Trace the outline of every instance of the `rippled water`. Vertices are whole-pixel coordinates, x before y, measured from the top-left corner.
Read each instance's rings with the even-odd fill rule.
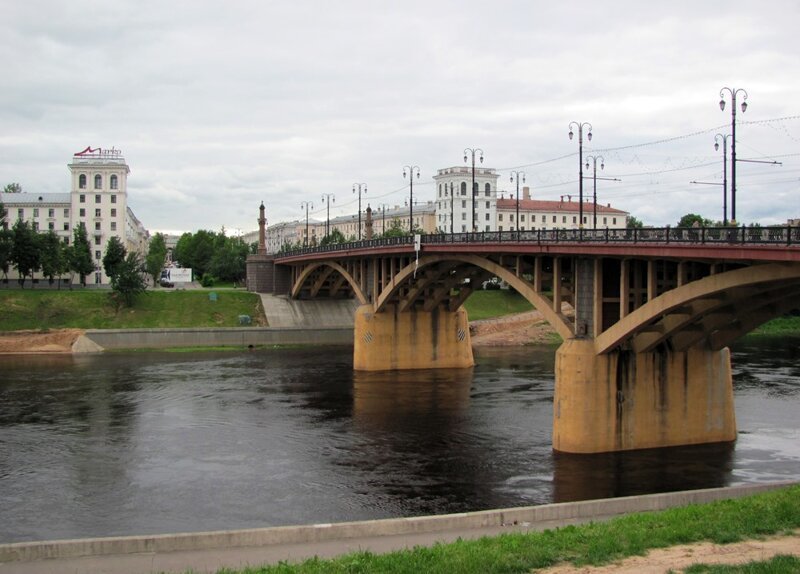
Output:
[[[557,455],[551,449],[554,348],[532,347],[478,351],[475,369],[371,374],[353,373],[350,349],[180,354],[146,353],[77,357],[0,358],[0,542],[92,536],[226,529],[443,513],[800,477],[800,362],[800,339],[742,343],[733,354],[739,441],[734,445],[716,445],[587,456]]]

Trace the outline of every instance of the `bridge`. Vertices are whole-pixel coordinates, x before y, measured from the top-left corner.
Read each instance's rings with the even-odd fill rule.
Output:
[[[553,447],[564,452],[589,453],[736,440],[729,344],[766,321],[800,307],[800,227],[666,228],[651,229],[547,230],[425,235],[417,239],[405,237],[295,250],[269,258],[269,277],[258,290],[288,293],[292,298],[355,297],[361,303],[355,316],[354,369],[363,370],[438,368],[467,368],[474,365],[464,301],[486,281],[497,276],[533,304],[564,340],[556,352]]]

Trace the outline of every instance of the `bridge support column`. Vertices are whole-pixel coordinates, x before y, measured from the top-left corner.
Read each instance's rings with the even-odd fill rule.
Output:
[[[713,351],[692,348],[684,352],[661,350],[637,354],[630,351],[620,351],[598,356],[594,351],[594,342],[590,339],[569,339],[557,349],[554,405],[553,448],[559,451],[575,453],[593,453],[732,441],[736,439],[736,431],[729,350]]]
[[[465,368],[474,366],[467,314],[463,308],[453,312],[438,308],[432,311],[412,310],[401,312],[391,308],[376,314],[372,305],[362,305],[356,310],[354,332],[354,369],[368,371],[444,368]]]

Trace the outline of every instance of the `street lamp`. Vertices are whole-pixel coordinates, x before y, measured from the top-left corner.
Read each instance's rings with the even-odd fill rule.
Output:
[[[472,231],[477,233],[476,220],[476,193],[477,191],[475,181],[475,158],[478,153],[481,164],[483,161],[483,150],[479,148],[466,148],[464,151],[464,162],[466,163],[468,158],[468,154],[471,155],[472,189]]]
[[[366,194],[367,192],[367,183],[353,183],[353,194],[358,190],[358,239],[361,240],[361,203],[362,185],[363,187],[363,193]]]
[[[382,210],[382,235],[385,235],[386,229],[385,230],[386,218],[386,208],[390,206],[386,203],[382,203],[377,207]]]
[[[515,226],[517,231],[517,236],[519,239],[519,226],[520,218],[519,209],[520,205],[519,198],[519,181],[521,176],[523,184],[526,180],[526,176],[525,172],[512,171],[510,177],[510,181],[514,182],[516,178],[516,222]]]
[[[721,139],[723,143],[723,226],[728,226],[727,215],[727,146],[729,134],[723,135],[719,133],[715,135],[715,141],[714,146],[715,150],[719,150],[719,140]]]
[[[583,138],[583,129],[585,125],[588,130],[587,137],[588,141],[592,141],[592,125],[586,121],[582,123],[573,121],[569,125],[569,139],[573,140],[573,124],[578,128],[579,157],[579,225],[582,230],[583,226],[583,178],[582,174],[583,168],[582,152]]]
[[[604,158],[601,156],[595,156],[591,155],[587,157],[587,161],[585,165],[586,169],[590,168],[589,167],[589,161],[591,158],[593,165],[593,230],[596,230],[597,218],[597,199],[596,195],[597,167],[597,160],[599,159],[601,163],[601,170],[605,169],[604,168]]]
[[[451,236],[454,232],[454,184],[451,180],[450,185],[450,195],[451,211],[450,230]]]
[[[327,208],[326,221],[326,225],[325,229],[326,231],[325,236],[328,237],[330,233],[330,203],[333,202],[335,203],[335,194],[331,193],[327,193],[322,195],[322,202],[326,204]]]
[[[405,178],[407,174],[406,169],[408,172],[410,183],[409,216],[409,233],[413,235],[413,187],[414,173],[419,180],[420,168],[415,165],[406,165],[403,169],[403,177]]]
[[[305,235],[304,246],[307,247],[309,240],[309,216],[308,214],[309,208],[313,209],[313,203],[308,201],[302,201],[301,204],[301,209],[305,208],[306,216],[306,222]]]
[[[731,109],[732,120],[731,141],[732,156],[731,165],[731,224],[736,225],[736,127],[736,102],[737,94],[741,92],[743,95],[741,105],[741,109],[744,114],[747,108],[747,92],[743,89],[723,87],[720,91],[720,100],[719,105],[721,111],[724,111],[726,103],[724,99],[724,93],[726,90],[730,93],[732,102]]]

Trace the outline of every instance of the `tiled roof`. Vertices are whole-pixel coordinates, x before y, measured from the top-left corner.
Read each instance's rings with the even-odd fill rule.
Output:
[[[580,203],[576,201],[564,201],[521,199],[519,205],[521,210],[543,212],[561,212],[578,213],[580,210]],[[516,199],[497,199],[497,209],[510,210],[516,210]],[[597,203],[597,213],[606,213],[611,214],[628,215],[625,211]],[[583,208],[585,214],[587,211],[592,211],[594,208],[592,203],[584,203]]]
[[[7,206],[17,205],[48,204],[64,204],[69,205],[71,202],[70,193],[44,193],[40,194],[32,193],[0,193],[0,202]]]

